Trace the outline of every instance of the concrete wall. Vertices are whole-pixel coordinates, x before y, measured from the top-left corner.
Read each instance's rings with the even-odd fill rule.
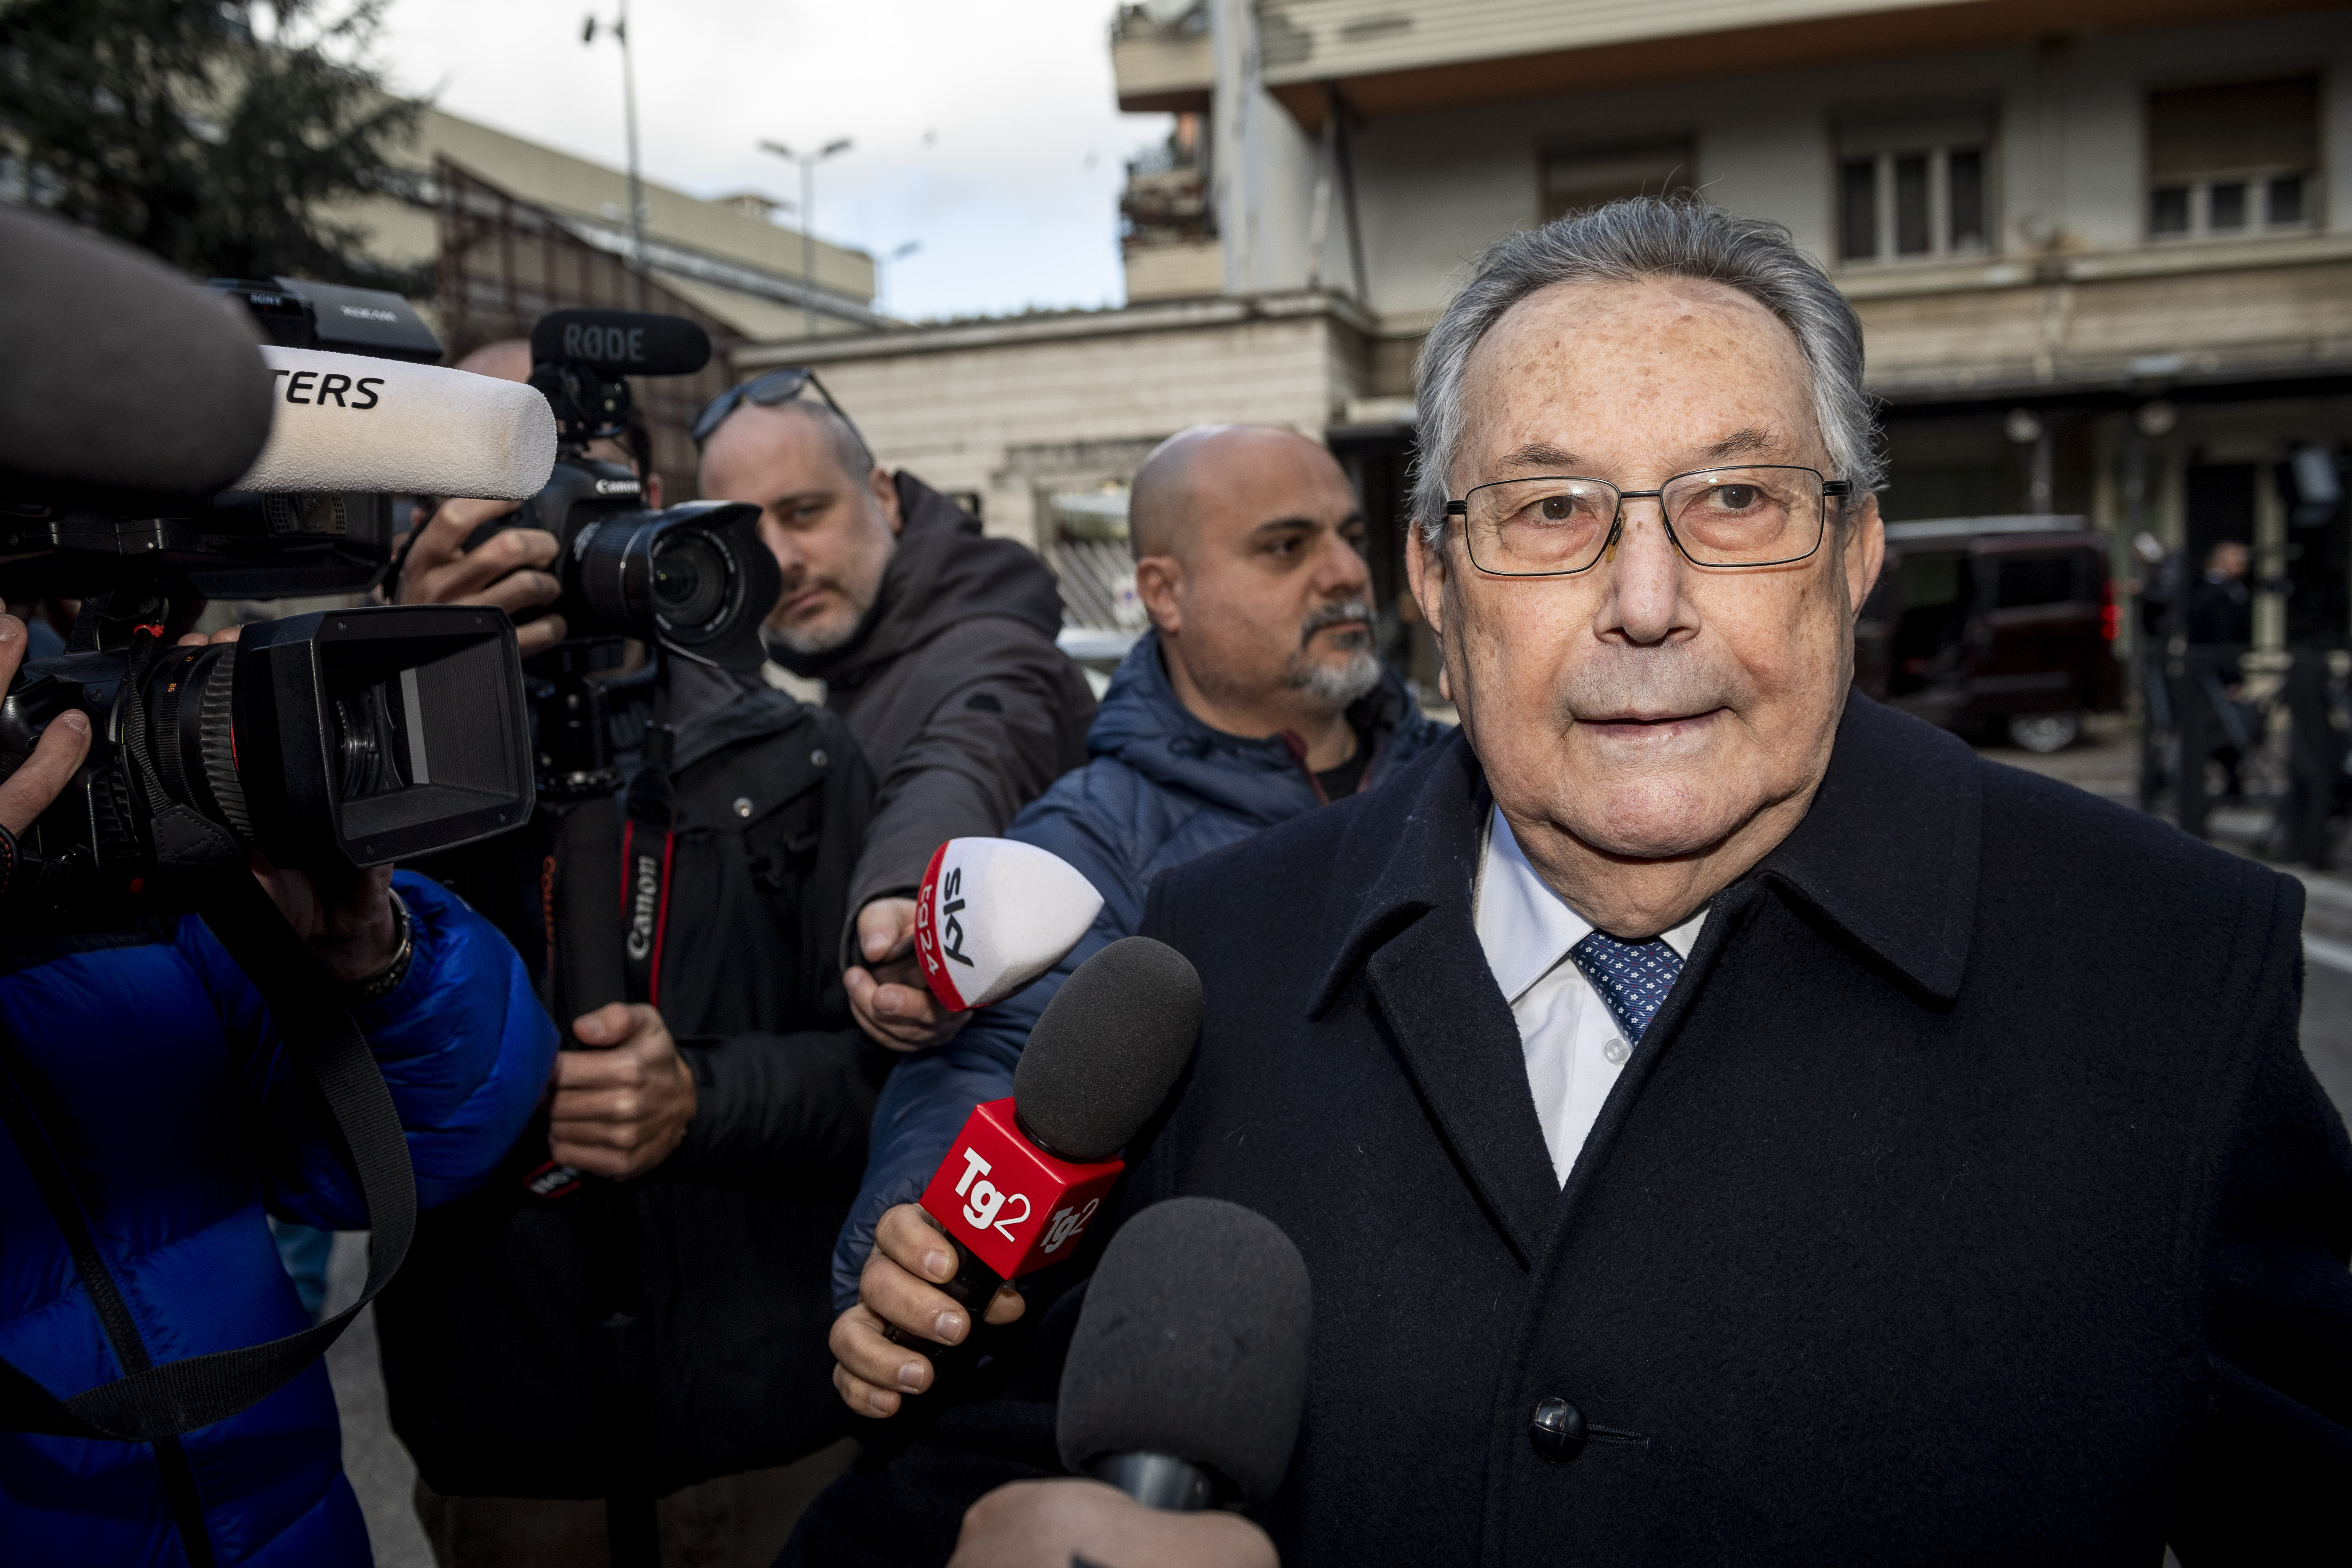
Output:
[[[1013,323],[990,342],[852,358],[813,357],[826,384],[858,423],[885,465],[909,469],[937,489],[981,492],[987,531],[1039,545],[1039,501],[1044,495],[1129,478],[1152,445],[1186,426],[1207,421],[1253,421],[1288,426],[1319,437],[1333,416],[1335,383],[1353,395],[1361,353],[1347,345],[1355,336],[1320,314],[1147,331],[1119,331],[1117,319],[1105,320],[1101,334],[1024,342]]]
[[[1126,297],[1130,303],[1159,300],[1217,296],[1223,291],[1223,268],[1220,241],[1212,240],[1143,246],[1127,255],[1124,265]]]

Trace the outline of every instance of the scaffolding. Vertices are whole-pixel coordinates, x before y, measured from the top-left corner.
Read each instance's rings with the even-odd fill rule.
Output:
[[[643,310],[683,317],[700,325],[711,339],[711,363],[693,375],[632,378],[632,393],[652,435],[654,464],[670,502],[696,498],[698,458],[688,429],[701,407],[733,382],[732,356],[748,340],[619,256],[587,241],[561,216],[512,195],[444,157],[435,164],[436,231],[436,309],[442,340],[452,346],[528,335],[533,321],[550,310],[570,308]]]

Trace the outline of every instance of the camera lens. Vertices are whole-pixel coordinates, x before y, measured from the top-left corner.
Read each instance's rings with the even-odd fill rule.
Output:
[[[173,800],[194,807],[201,816],[228,827],[240,841],[250,838],[252,826],[237,767],[232,713],[237,649],[232,643],[169,649],[154,665],[144,698],[153,762],[163,786]]]
[[[727,563],[708,536],[672,532],[656,541],[652,552],[653,594],[661,616],[674,625],[691,628],[699,626],[723,606],[728,583]]]
[[[395,759],[382,686],[370,685],[332,698],[336,743],[333,753],[338,798],[349,802],[405,787]]]
[[[603,520],[589,526],[571,553],[577,568],[571,587],[588,611],[577,628],[591,635],[619,635],[696,646],[721,633],[741,617],[742,575],[725,541],[696,520],[673,509],[660,512],[637,512]]]
[[[774,557],[759,540],[759,509],[743,502],[690,502],[656,511],[636,510],[592,518],[571,535],[559,565],[564,592],[558,605],[573,637],[631,637],[656,643],[700,661],[745,669],[756,668],[764,655],[758,639],[759,625],[782,588]]]

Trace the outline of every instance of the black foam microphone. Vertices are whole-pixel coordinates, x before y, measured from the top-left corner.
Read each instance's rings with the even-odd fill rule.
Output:
[[[1108,944],[1066,979],[1033,1029],[1015,1073],[1013,1096],[975,1108],[919,1201],[956,1246],[960,1273],[940,1289],[971,1310],[976,1324],[1002,1283],[1068,1258],[1125,1166],[1116,1156],[1164,1101],[1192,1058],[1202,1015],[1201,982],[1190,963],[1171,948],[1146,937],[1129,937]],[[939,1359],[941,1348],[891,1326],[887,1336]],[[955,1349],[971,1353],[977,1333]]]
[[[273,380],[247,313],[146,255],[22,208],[0,205],[0,342],[6,345],[6,368],[0,375],[0,481],[37,490],[86,489],[163,498],[206,497],[229,486],[251,466],[271,432]]]
[[[625,376],[685,374],[699,371],[709,363],[712,350],[708,335],[698,324],[678,316],[614,310],[566,309],[545,313],[533,326],[530,340],[533,364],[558,363],[588,365],[605,374]]]
[[[1135,1214],[1111,1240],[1091,1280],[1066,1358],[1058,1398],[1057,1448],[1066,1468],[1112,1484],[1150,1507],[1180,1511],[1266,1500],[1281,1484],[1296,1440],[1306,1393],[1312,1304],[1307,1267],[1293,1242],[1268,1219],[1246,1207],[1215,1199],[1182,1196]]]

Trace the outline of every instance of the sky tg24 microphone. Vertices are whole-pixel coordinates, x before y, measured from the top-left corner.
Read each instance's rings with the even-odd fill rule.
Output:
[[[1102,906],[1102,896],[1082,874],[1052,853],[1021,842],[989,837],[946,840],[933,854],[920,884],[918,898],[917,952],[929,991],[950,1013],[989,1005],[1021,990],[1058,963],[1086,934]]]

